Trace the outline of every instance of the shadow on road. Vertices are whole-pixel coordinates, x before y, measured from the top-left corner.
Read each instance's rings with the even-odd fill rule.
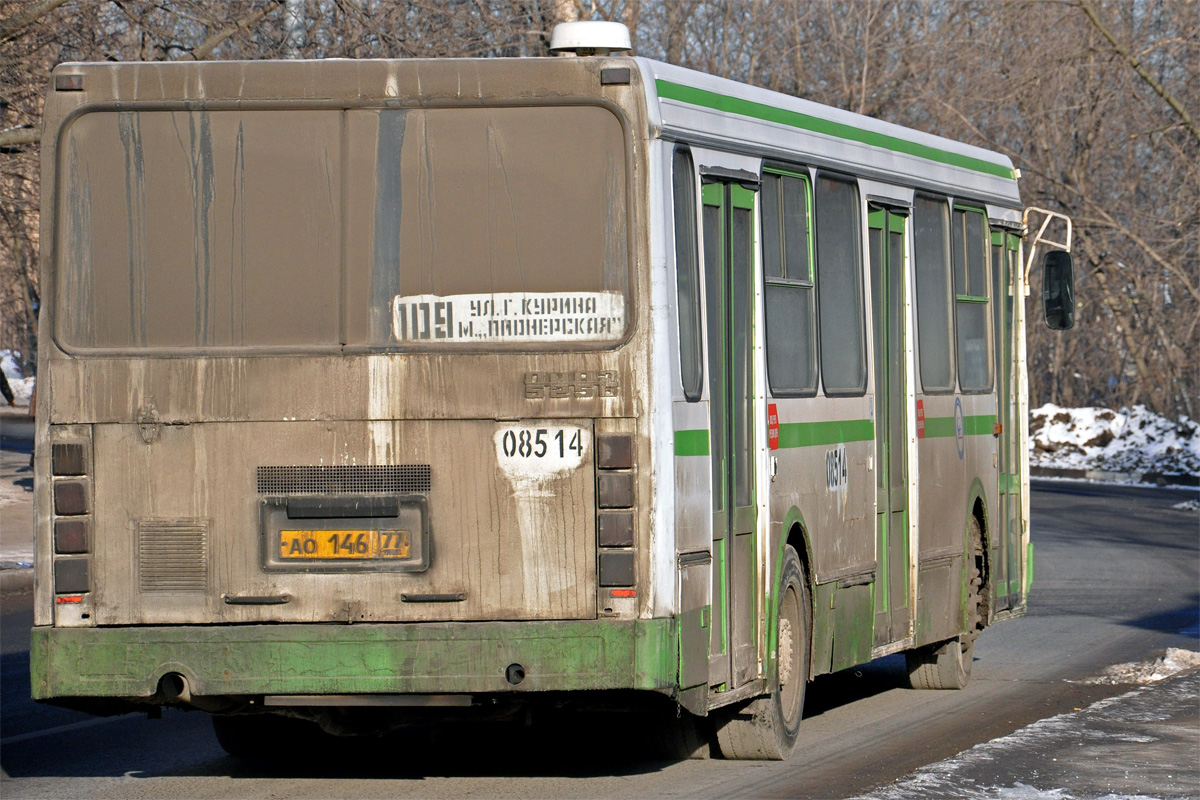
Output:
[[[895,689],[909,689],[904,655],[898,654],[877,659],[865,665],[818,677],[810,683],[806,690],[804,714],[805,719],[816,717],[828,711]]]
[[[1165,633],[1186,636],[1200,640],[1200,594],[1192,594],[1189,603],[1175,609],[1160,612],[1126,621],[1126,625]],[[1200,646],[1199,640],[1196,646]]]
[[[546,713],[527,726],[524,721],[437,725],[412,728],[380,737],[331,737],[316,731],[300,745],[264,761],[227,756],[217,743],[206,714],[167,709],[158,721],[139,714],[103,719],[36,705],[28,700],[28,658],[24,652],[4,655],[5,691],[4,715],[14,724],[38,713],[38,730],[57,723],[65,729],[46,735],[6,741],[0,753],[0,765],[8,777],[96,778],[226,777],[235,779],[416,780],[439,777],[630,777],[662,771],[678,761],[664,758],[650,717],[635,713],[566,711]],[[819,678],[809,686],[805,717],[815,717],[839,707],[906,685],[903,656],[889,656],[858,668]],[[7,737],[18,725],[5,725]]]
[[[5,743],[0,759],[6,777],[103,778],[221,777],[239,779],[372,780],[417,780],[435,777],[568,777],[635,776],[659,771],[676,762],[649,755],[638,747],[637,729],[621,731],[610,725],[587,728],[561,722],[525,728],[515,725],[440,726],[416,729],[383,737],[332,737],[318,733],[268,759],[246,759],[227,755],[219,748],[205,713],[167,710],[161,720],[149,720],[138,714],[75,725],[54,735]]]

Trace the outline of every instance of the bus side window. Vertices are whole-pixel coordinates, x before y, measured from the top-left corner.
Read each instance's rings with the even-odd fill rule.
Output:
[[[914,199],[913,219],[919,366],[922,389],[926,392],[944,392],[954,390],[954,379],[951,346],[951,318],[949,236],[946,201],[917,195]]]
[[[762,188],[762,228],[765,290],[767,373],[772,393],[777,396],[812,396],[817,386],[814,283],[812,277],[811,193],[807,175],[764,172]]]
[[[857,189],[854,183],[819,174],[816,184],[815,214],[816,220],[816,267],[820,316],[820,343],[822,379],[826,395],[857,395],[866,392],[866,363],[864,345],[864,303],[862,282],[861,227]]]
[[[690,152],[684,148],[676,148],[673,159],[674,230],[677,283],[677,307],[682,385],[686,400],[692,403],[701,399],[703,375],[701,343],[699,277],[697,242],[695,176]]]
[[[960,388],[964,391],[987,391],[991,389],[992,375],[988,344],[988,301],[986,223],[984,213],[977,209],[956,207],[954,211],[953,229],[953,269],[955,289],[955,310]]]

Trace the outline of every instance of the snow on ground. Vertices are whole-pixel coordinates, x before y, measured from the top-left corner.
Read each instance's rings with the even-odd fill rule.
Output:
[[[1101,675],[1083,680],[1081,683],[1118,685],[1125,684],[1144,684],[1159,681],[1182,672],[1200,668],[1200,652],[1191,651],[1178,648],[1168,648],[1164,655],[1150,662],[1134,662],[1112,665],[1104,669]]]
[[[927,765],[893,783],[860,796],[855,800],[912,800],[917,797],[944,800],[1160,800],[1195,797],[1200,775],[1195,755],[1200,738],[1195,729],[1195,710],[1200,688],[1200,679],[1194,665],[1200,662],[1200,653],[1177,651],[1183,660],[1191,659],[1193,666],[1183,666],[1172,679],[1140,686],[1127,693],[1099,701],[1087,707],[1034,722],[1009,734],[977,745],[950,758]]]
[[[1030,427],[1031,444],[1030,465],[1034,467],[1128,473],[1150,473],[1200,476],[1200,425],[1184,417],[1174,421],[1150,411],[1141,405],[1119,411],[1090,407],[1071,409],[1047,404],[1031,412]]]
[[[11,350],[3,349],[0,353],[0,367],[7,378],[14,395],[14,406],[28,406],[32,394],[36,379],[32,377],[24,379],[18,359]],[[5,401],[0,398],[0,405]]]

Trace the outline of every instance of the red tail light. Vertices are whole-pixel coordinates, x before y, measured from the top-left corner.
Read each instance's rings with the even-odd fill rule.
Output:
[[[57,604],[82,602],[81,595],[90,591],[90,545],[91,517],[90,442],[78,441],[55,441],[51,447],[54,546],[53,577]]]

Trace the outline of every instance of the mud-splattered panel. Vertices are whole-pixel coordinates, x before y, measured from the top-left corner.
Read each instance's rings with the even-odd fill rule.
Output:
[[[534,421],[530,424],[461,421],[225,423],[162,426],[159,438],[147,444],[134,425],[96,425],[96,504],[95,589],[100,598],[97,624],[138,624],[273,621],[385,621],[575,619],[595,617],[595,540],[592,435],[591,420]],[[279,532],[263,523],[264,503],[279,503],[280,492],[261,493],[257,480],[260,466],[428,464],[430,489],[423,493],[428,529],[428,568],[423,571],[364,570],[352,560],[342,572],[331,557],[317,571],[304,562],[268,563],[268,548],[280,549]],[[172,592],[140,590],[137,532],[166,519],[206,524],[206,591]],[[308,531],[352,527],[336,516],[309,515],[288,525]],[[357,487],[333,493],[341,505],[352,506]],[[372,490],[364,498],[389,494]]]
[[[178,348],[337,344],[341,213],[341,140],[339,111],[105,111],[85,114],[68,127],[61,153],[61,177],[64,187],[59,230],[60,303],[72,313],[63,316],[58,334],[63,343],[83,348],[174,347]]]

